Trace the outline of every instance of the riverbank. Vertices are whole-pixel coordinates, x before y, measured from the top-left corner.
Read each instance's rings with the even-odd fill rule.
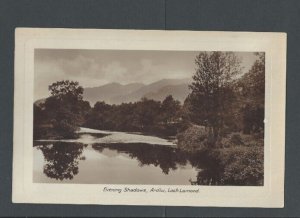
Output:
[[[213,146],[208,143],[209,139],[209,134],[205,127],[193,125],[188,129],[178,135],[178,148],[185,151],[196,154],[206,153],[214,163],[214,167],[219,170],[212,170],[216,173],[213,175],[207,175],[207,172],[211,172],[211,169],[207,171],[205,170],[199,173],[196,184],[219,185],[263,185],[264,177],[264,141],[262,135],[264,134],[254,135],[248,135],[240,133],[231,133],[219,139],[215,145]],[[200,160],[202,157],[198,156]]]

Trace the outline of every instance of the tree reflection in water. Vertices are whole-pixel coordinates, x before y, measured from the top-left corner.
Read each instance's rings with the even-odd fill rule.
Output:
[[[115,150],[119,153],[123,153],[128,154],[130,158],[138,160],[141,167],[144,165],[153,165],[160,168],[164,174],[169,174],[170,170],[176,170],[180,166],[186,166],[189,162],[193,168],[194,167],[199,170],[196,181],[189,180],[192,185],[217,185],[220,183],[220,179],[221,167],[216,159],[211,156],[208,152],[204,152],[192,153],[186,152],[179,149],[165,146],[147,144],[137,143],[131,144],[119,143],[121,144],[116,143],[114,144],[93,144],[92,147],[96,150],[102,153],[103,149],[106,148],[111,150]]]
[[[212,154],[208,151],[203,151],[205,152],[199,152],[191,154],[190,161],[192,165],[193,166],[199,169],[199,172],[198,172],[196,181],[190,181],[192,185],[220,185],[221,179],[222,167],[219,160],[215,157],[211,155]]]
[[[141,143],[126,144],[124,143],[116,143],[112,144],[93,144],[92,146],[96,151],[102,152],[105,147],[111,150],[115,150],[119,153],[123,153],[128,154],[130,158],[138,160],[141,167],[144,165],[153,165],[160,168],[164,174],[168,174],[170,170],[176,170],[179,165],[186,165],[188,158],[188,154],[175,148],[164,146]]]
[[[93,144],[92,148],[101,153],[106,149],[117,151],[117,152],[127,154],[132,159],[138,160],[140,167],[147,165],[152,165],[161,169],[163,174],[169,174],[170,170],[174,171],[178,169],[178,167],[183,167],[189,164],[193,167],[199,170],[195,181],[190,180],[191,185],[216,185],[220,184],[220,179],[221,168],[217,160],[206,152],[196,153],[191,153],[183,151],[179,149],[166,146],[141,143],[134,143],[130,144],[122,143],[116,143],[112,144]],[[51,144],[47,143],[43,145],[38,143],[37,149],[41,150],[44,156],[45,162],[43,171],[49,178],[53,178],[60,181],[67,179],[72,180],[79,172],[79,160],[85,160],[85,158],[81,155],[86,145],[79,143],[56,142]]]
[[[71,180],[74,176],[78,174],[79,170],[78,166],[79,162],[79,159],[85,159],[81,155],[83,151],[83,147],[87,146],[80,143],[74,143],[56,142],[51,144],[39,146],[38,145],[37,149],[41,150],[44,156],[46,162],[43,171],[49,178],[53,178],[57,180],[61,180],[67,179]]]

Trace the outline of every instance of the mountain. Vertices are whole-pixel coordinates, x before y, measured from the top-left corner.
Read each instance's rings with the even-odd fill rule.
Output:
[[[112,100],[116,105],[120,102],[134,102],[139,100],[144,97],[146,97],[150,99],[159,100],[163,100],[167,95],[172,94],[175,99],[180,100],[181,100],[186,97],[188,93],[186,91],[191,80],[189,79],[163,79],[156,82],[144,86],[133,92],[128,95],[129,94],[123,94],[119,96],[114,97]],[[183,90],[182,86],[186,87],[184,93],[179,93]],[[183,98],[182,95],[186,95]]]
[[[178,100],[183,103],[189,92],[188,84],[180,84],[176,85],[169,85],[165,86],[154,92],[149,92],[143,96],[149,99],[153,99],[161,101],[163,101],[167,95],[172,95],[174,99]]]
[[[165,97],[171,94],[176,100],[183,102],[187,96],[189,92],[188,87],[188,83],[189,85],[192,79],[165,79],[146,85],[139,83],[131,83],[127,85],[122,85],[118,83],[112,83],[97,87],[84,89],[84,100],[88,100],[92,105],[98,101],[104,101],[110,104],[118,104],[138,101],[144,97],[151,99],[158,100],[162,101]]]
[[[107,103],[111,104],[116,103],[110,100],[119,95],[121,94],[125,94],[126,95],[144,86],[144,84],[140,83],[132,83],[125,85],[124,85],[117,83],[110,83],[105,85],[97,87],[89,88],[84,88],[84,90],[83,99],[89,101],[91,105],[93,105],[98,101],[104,101]]]

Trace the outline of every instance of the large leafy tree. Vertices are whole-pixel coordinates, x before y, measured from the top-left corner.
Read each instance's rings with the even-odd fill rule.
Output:
[[[83,90],[83,89],[79,84],[78,82],[71,81],[67,80],[63,80],[54,83],[49,86],[49,91],[50,91],[52,96],[58,99],[60,99],[67,100],[65,99],[72,100],[82,100]]]
[[[265,53],[256,53],[258,58],[248,72],[239,80],[238,85],[240,97],[240,101],[244,103],[241,112],[242,112],[243,128],[244,133],[258,132],[263,130],[264,124],[263,122],[264,118],[264,111],[265,89]]]
[[[264,105],[265,82],[265,53],[255,53],[258,58],[248,72],[243,75],[238,84],[241,89],[241,93],[244,98],[245,103],[254,104],[256,104],[262,106]]]
[[[51,96],[46,99],[45,105],[45,109],[50,119],[52,125],[57,134],[63,137],[70,138],[75,137],[75,133],[79,126],[83,121],[85,115],[90,108],[90,106],[88,102],[82,100],[83,88],[78,84],[80,83],[67,80],[63,80],[54,83],[49,86],[49,91],[51,92]]]
[[[228,112],[234,97],[232,83],[236,76],[241,73],[240,61],[233,52],[200,52],[195,61],[196,67],[196,71],[194,75],[192,84],[190,85],[191,93],[188,98],[194,120],[192,120],[198,124],[206,126],[209,130],[210,135],[209,143],[213,145],[215,144],[219,136],[222,132],[225,122],[226,115]]]

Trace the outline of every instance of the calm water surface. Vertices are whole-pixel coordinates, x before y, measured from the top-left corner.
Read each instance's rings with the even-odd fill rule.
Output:
[[[51,141],[45,140],[35,141],[33,154],[34,158],[33,169],[33,181],[37,183],[68,183],[91,184],[149,184],[188,185],[196,181],[200,174],[206,172],[201,168],[205,168],[206,160],[200,161],[198,156],[192,155],[182,151],[176,148],[176,144],[172,141],[152,136],[147,136],[137,133],[131,133],[103,131],[81,128],[80,132],[80,138],[75,140],[67,140]]]

